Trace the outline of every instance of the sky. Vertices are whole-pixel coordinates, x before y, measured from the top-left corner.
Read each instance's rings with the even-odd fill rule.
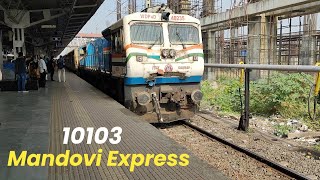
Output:
[[[81,30],[80,32],[83,33],[99,33],[116,21],[116,4],[117,0],[104,0],[103,4],[100,7],[96,12]],[[233,0],[218,0],[221,2],[216,2],[221,6],[222,11],[226,11],[226,9],[230,9],[232,4]],[[292,32],[296,32],[299,31],[299,18],[297,18],[299,17],[293,18],[292,23],[293,29],[292,27]],[[145,0],[136,0],[137,2],[137,11],[142,11],[140,10],[144,9],[144,4]],[[122,3],[122,10],[123,14],[127,14],[127,4],[128,0],[120,0]],[[154,0],[152,1],[158,3],[156,4],[166,3],[166,0]],[[283,26],[288,26],[289,22],[289,20],[283,20]],[[318,15],[318,21],[317,26],[319,30],[320,28],[320,15]],[[283,33],[287,33],[289,32],[289,28],[284,28]],[[236,4],[237,4],[242,0],[236,0]],[[278,29],[280,26],[280,22],[278,22]]]
[[[85,25],[81,30],[80,32],[83,33],[99,33],[102,31],[112,23],[115,21],[116,17],[115,11],[114,11],[116,7],[115,8],[115,3],[111,2],[116,0],[105,0],[103,3],[96,12]]]
[[[112,23],[116,22],[116,4],[117,0],[104,0],[103,4],[102,4],[96,12],[80,31],[82,33],[100,33],[105,29],[111,25]],[[122,13],[125,14],[127,13],[127,4],[128,0],[120,0],[122,3]],[[143,5],[144,0],[137,0],[137,11],[138,11],[142,10],[144,6]]]

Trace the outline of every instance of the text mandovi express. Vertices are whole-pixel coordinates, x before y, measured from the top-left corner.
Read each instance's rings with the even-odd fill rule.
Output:
[[[70,154],[70,150],[66,150],[66,152],[56,156],[53,154],[28,154],[27,151],[23,151],[17,156],[16,151],[10,151],[7,166],[70,166],[78,166],[82,164],[86,166],[100,166],[103,159],[103,150],[99,148],[98,153],[89,155],[90,154]],[[134,172],[135,167],[144,166],[150,166],[151,163],[158,167],[162,166],[167,165],[171,167],[176,166],[188,166],[190,156],[187,154],[179,154],[181,155],[173,154],[166,155],[164,154],[123,154],[118,151],[109,151],[107,159],[107,166],[110,167],[121,166],[125,166],[129,167],[130,172]]]

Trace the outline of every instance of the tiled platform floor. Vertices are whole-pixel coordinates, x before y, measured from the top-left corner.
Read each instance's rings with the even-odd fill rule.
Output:
[[[163,135],[155,128],[138,117],[118,103],[75,75],[67,72],[67,83],[48,82],[48,88],[23,94],[15,92],[0,92],[0,121],[2,124],[0,127],[0,179],[82,179],[86,180],[93,179],[188,179],[224,179],[225,177],[219,172],[194,156],[188,151],[167,137]],[[9,150],[15,150],[19,152],[22,150],[27,150],[31,153],[48,153],[59,154],[69,150],[73,153],[88,154],[97,153],[99,148],[103,148],[102,163],[100,167],[93,166],[89,167],[82,165],[75,167],[6,167]],[[167,155],[173,153],[178,154],[187,153],[191,155],[190,160],[190,164],[186,167],[170,167],[166,165],[161,167],[157,167],[153,165],[136,167],[134,172],[129,172],[129,167],[124,166],[120,167],[107,167],[106,164],[109,150],[118,150],[120,153],[163,154]],[[117,145],[112,145],[108,143],[100,145],[93,143],[90,145],[83,143],[76,145],[73,144],[63,145],[63,127],[71,127],[72,129],[76,127],[93,127],[96,129],[100,127],[105,127],[109,129],[118,125],[123,129],[121,142]]]

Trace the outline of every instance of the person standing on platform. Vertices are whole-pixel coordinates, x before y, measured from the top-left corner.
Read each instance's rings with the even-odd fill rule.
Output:
[[[40,87],[44,88],[46,84],[46,80],[47,68],[46,64],[42,56],[39,61],[39,68],[40,74],[39,87]]]
[[[33,58],[32,56],[31,61],[29,65],[29,77],[33,80],[38,80],[40,77],[40,75],[38,67],[39,66],[37,61],[34,56]]]
[[[60,83],[61,81],[61,73],[62,71],[63,78],[63,82],[66,82],[65,71],[65,64],[64,59],[60,54],[60,56],[57,62],[58,70],[58,78]]]
[[[46,64],[46,67],[49,68],[49,57],[48,56],[44,56],[43,58]],[[46,78],[45,78],[47,82],[48,79],[48,75],[49,71],[48,73],[47,71]]]
[[[54,81],[53,76],[54,76],[55,66],[54,57],[52,56],[50,60],[48,62],[48,72],[50,73],[51,81]]]
[[[26,70],[27,72],[26,66],[26,62],[22,52],[19,52],[18,54],[18,58],[16,59],[14,63],[15,63],[15,73],[17,77],[18,81],[18,92],[28,92],[25,87],[26,85]]]

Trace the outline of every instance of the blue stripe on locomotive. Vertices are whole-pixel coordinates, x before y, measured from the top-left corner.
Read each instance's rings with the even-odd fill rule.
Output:
[[[201,82],[202,78],[202,76],[192,76],[188,77],[184,78],[186,79],[181,79],[178,77],[156,77],[154,81],[155,84],[173,84],[180,83],[178,84],[187,83],[196,83]],[[137,85],[148,84],[148,79],[141,77],[126,77],[125,80],[125,85]]]

